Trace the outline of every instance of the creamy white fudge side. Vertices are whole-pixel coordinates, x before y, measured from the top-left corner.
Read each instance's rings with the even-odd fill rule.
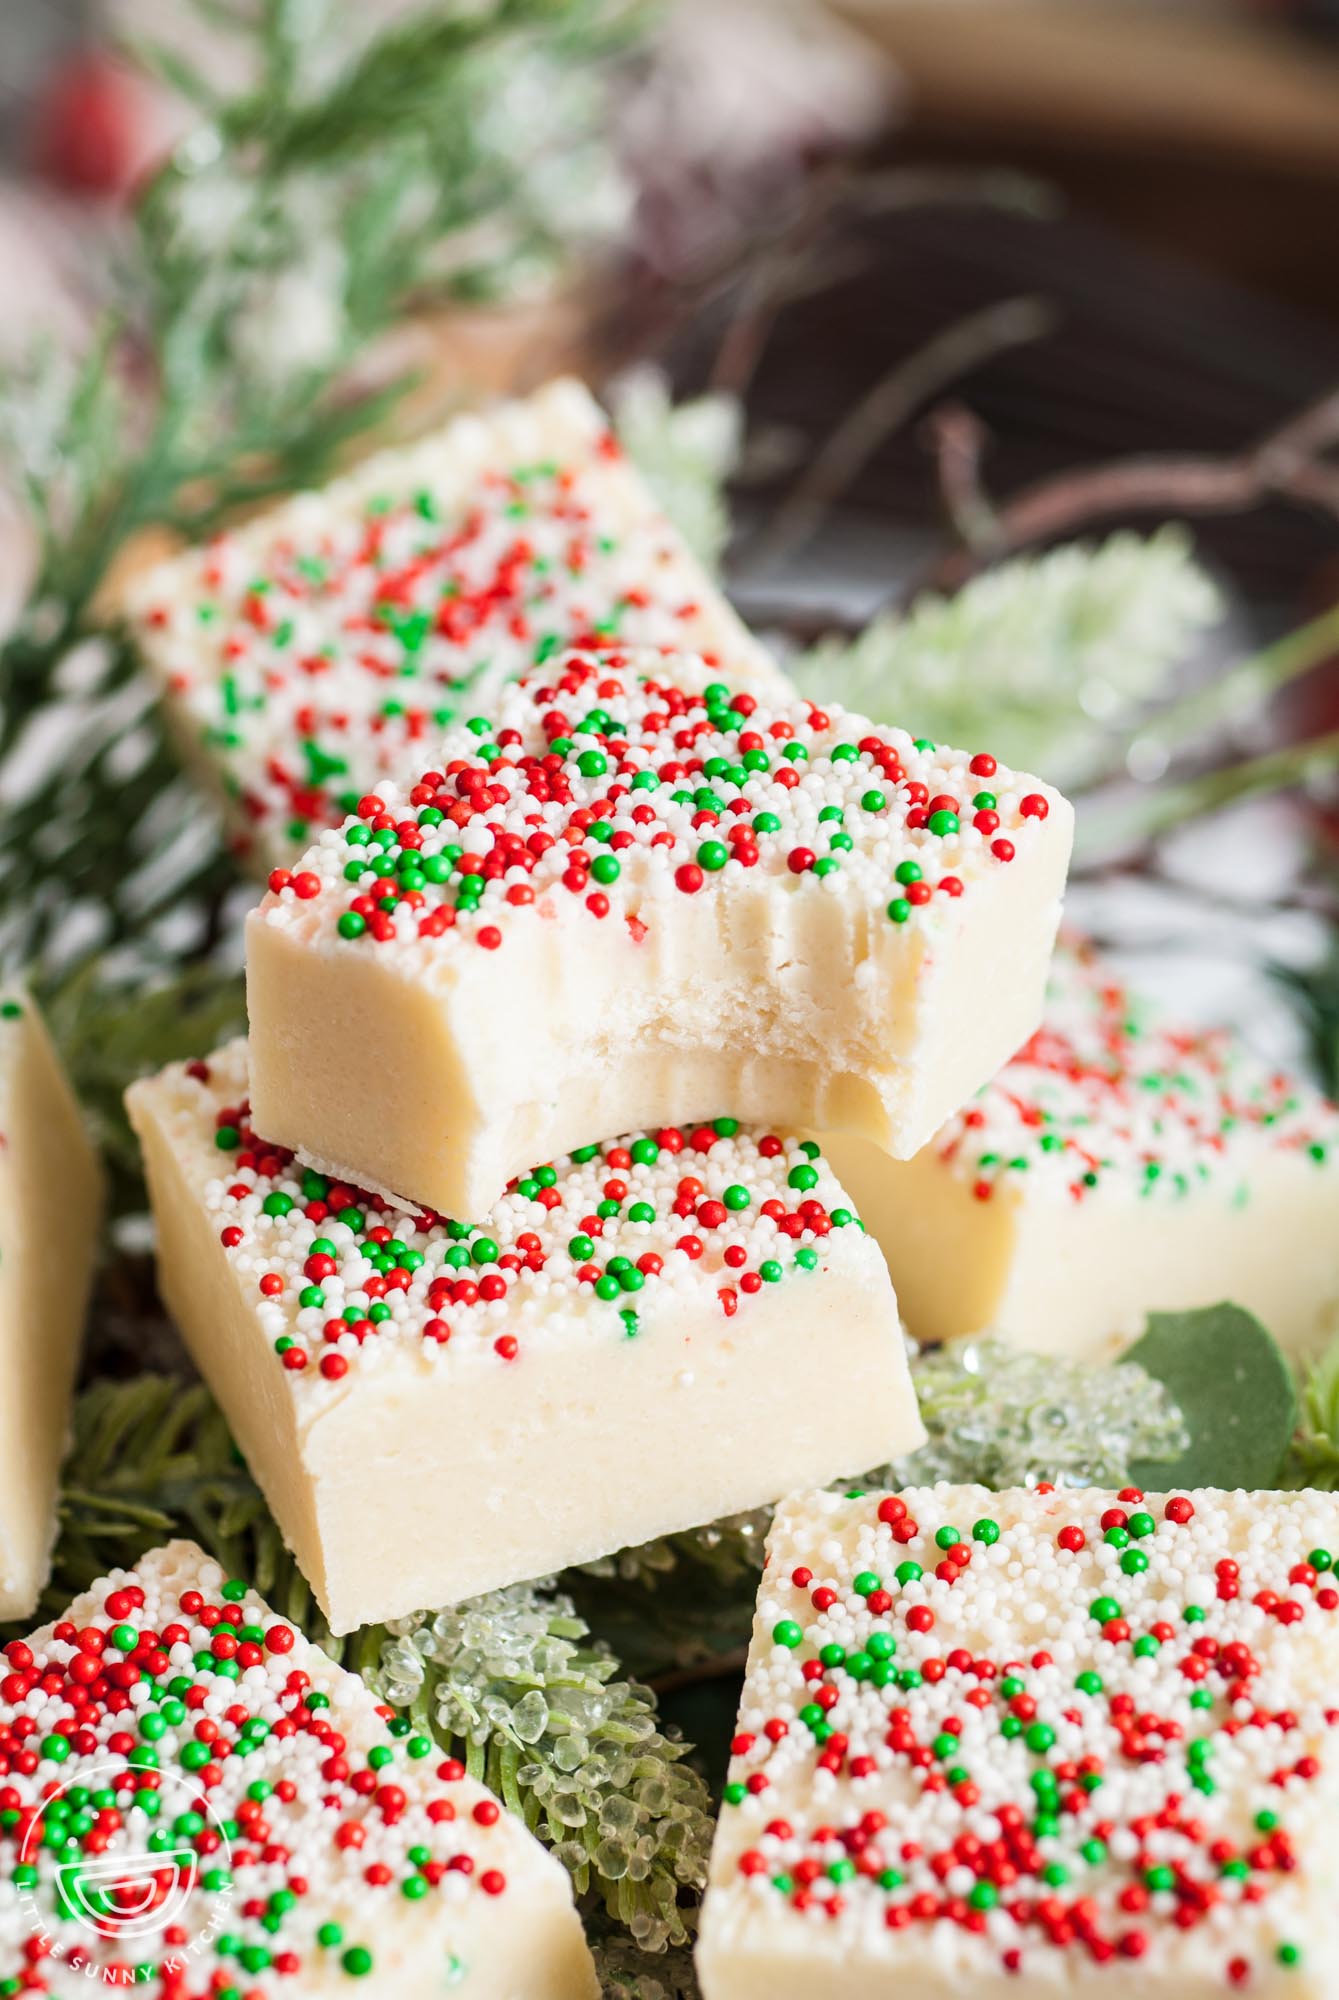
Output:
[[[1097,1359],[1140,1331],[1150,1310],[1188,1310],[1229,1298],[1254,1312],[1292,1354],[1314,1353],[1339,1327],[1339,1112],[1301,1079],[1266,1068],[1235,1038],[1164,1022],[1138,1001],[1098,956],[1064,940],[1054,960],[1042,1028],[913,1161],[896,1163],[855,1137],[834,1135],[830,1155],[888,1259],[906,1322],[918,1340],[934,1341],[987,1329],[1043,1351]]]
[[[889,1494],[805,1494],[782,1503],[773,1524],[700,1931],[698,1966],[705,2000],[967,2000],[1012,2000],[1020,1994],[1159,2000],[1330,2000],[1339,1989],[1339,1842],[1339,1687],[1333,1666],[1339,1630],[1339,1497],[1315,1493],[1002,1492],[944,1485]]]
[[[143,1143],[157,1226],[162,1292],[335,1631],[460,1599],[773,1499],[795,1483],[823,1481],[913,1447],[923,1438],[887,1270],[812,1143],[742,1129],[731,1119],[604,1142],[525,1174],[479,1226],[409,1211],[299,1165],[255,1133],[247,1100],[246,1045],[133,1086],[128,1106]]]
[[[74,1602],[63,1620],[5,1648],[0,1681],[0,1741],[25,1747],[8,1758],[0,1795],[0,1990],[61,1997],[143,1986],[165,2000],[283,2000],[283,1996],[354,1996],[364,2000],[434,2000],[447,1990],[475,2000],[596,2000],[598,1985],[565,1870],[484,1786],[277,1615],[245,1581],[232,1579],[194,1544],[178,1540],[113,1573]]]
[[[504,692],[440,743],[437,763],[409,787],[385,786],[281,876],[250,921],[247,942],[254,1099],[261,1128],[319,1166],[458,1214],[480,1215],[524,1165],[607,1132],[703,1118],[724,1103],[757,1123],[860,1131],[897,1155],[912,1154],[1037,1025],[1071,843],[1073,811],[1058,793],[980,753],[943,749],[853,714],[725,681],[700,659],[577,652]]]
[[[0,993],[0,1619],[26,1616],[32,1611],[47,1577],[55,1530],[58,1475],[68,1436],[69,1405],[96,1253],[101,1202],[101,1178],[92,1146],[37,1010],[24,992],[4,988]]]
[[[729,655],[744,677],[786,685],[769,655],[753,641],[622,453],[601,409],[578,382],[562,379],[524,399],[463,416],[405,449],[382,453],[321,491],[303,493],[210,543],[170,559],[138,579],[128,601],[140,652],[164,694],[169,721],[184,756],[224,799],[243,857],[259,870],[293,857],[323,824],[337,823],[382,778],[419,767],[451,718],[493,701],[500,684],[574,643],[622,642]]]

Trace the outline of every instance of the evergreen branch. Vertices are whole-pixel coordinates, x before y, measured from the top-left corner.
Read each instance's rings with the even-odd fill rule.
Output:
[[[188,963],[176,974],[153,985],[139,981],[110,987],[102,966],[89,961],[44,996],[46,1016],[82,1108],[112,1175],[112,1215],[143,1210],[144,1198],[140,1150],[125,1113],[123,1095],[130,1082],[171,1062],[205,1054],[246,1029],[245,1000],[241,973],[207,959]]]
[[[686,1746],[660,1732],[650,1691],[620,1676],[618,1661],[596,1642],[569,1597],[529,1583],[488,1594],[456,1609],[395,1622],[372,1681],[385,1700],[406,1710],[505,1800],[565,1863],[580,1895],[592,1894],[644,1952],[686,1941],[691,1903],[703,1886],[712,1830],[705,1783],[686,1760]]]
[[[988,743],[1011,764],[1044,771],[1058,783],[1082,782],[1110,764],[1113,743],[1143,707],[1163,693],[1194,639],[1221,614],[1219,594],[1195,561],[1184,530],[1170,526],[1147,538],[1121,532],[1094,546],[1073,545],[1003,564],[975,579],[953,597],[923,596],[902,613],[880,616],[854,642],[827,641],[790,664],[802,690],[944,742]]]
[[[463,12],[429,8],[391,26],[350,65],[317,103],[291,101],[295,65],[292,50],[276,23],[283,13],[272,4],[267,10],[269,64],[262,89],[226,107],[218,118],[219,129],[230,146],[265,145],[273,172],[319,169],[335,160],[342,166],[364,150],[384,145],[388,130],[427,123],[442,109],[443,79],[461,60],[502,34],[553,23],[567,11],[563,0],[493,0],[493,4]]]

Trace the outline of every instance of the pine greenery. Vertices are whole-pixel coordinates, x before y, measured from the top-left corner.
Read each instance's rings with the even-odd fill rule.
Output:
[[[1073,544],[1003,563],[970,582],[952,597],[923,596],[905,611],[876,618],[854,642],[827,641],[792,663],[791,672],[806,691],[933,738],[970,747],[986,741],[1006,762],[1042,772],[1062,786],[1085,782],[1109,767],[1115,744],[1146,705],[1164,695],[1193,642],[1222,613],[1219,593],[1195,560],[1185,530],[1169,526],[1148,537],[1119,532],[1097,546]]]
[[[181,50],[148,45],[139,52],[193,104],[201,120],[138,193],[103,327],[80,360],[41,351],[0,381],[0,447],[39,538],[38,568],[22,618],[0,647],[0,773],[8,798],[0,838],[0,959],[66,961],[133,942],[143,963],[200,950],[231,878],[212,817],[180,778],[122,637],[99,629],[109,572],[131,538],[158,527],[194,539],[270,495],[319,481],[351,443],[383,421],[404,383],[359,387],[355,368],[411,301],[494,296],[533,282],[605,216],[620,192],[604,139],[604,60],[623,44],[641,14],[634,0],[484,0],[477,7],[422,6],[368,35],[353,0],[191,0],[236,45],[245,82],[225,97]],[[30,728],[39,721],[55,753],[35,760]]]

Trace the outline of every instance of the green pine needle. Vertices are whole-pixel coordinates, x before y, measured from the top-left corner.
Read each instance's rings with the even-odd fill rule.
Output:
[[[688,1939],[689,1905],[703,1887],[713,1825],[705,1783],[686,1759],[686,1746],[665,1736],[657,1724],[653,1694],[625,1678],[609,1649],[590,1640],[590,1629],[569,1598],[541,1585],[523,1584],[485,1595],[455,1609],[394,1622],[372,1680],[380,1693],[459,1756],[564,1861],[580,1895],[593,1894],[640,1949],[657,1952]]]
[[[643,11],[633,0],[502,0],[421,6],[370,32],[353,0],[264,0],[250,9],[202,0],[236,32],[245,79],[234,96],[220,97],[181,47],[143,52],[159,73],[190,99],[202,120],[135,196],[132,237],[100,335],[78,361],[47,351],[0,375],[0,456],[24,496],[40,542],[39,570],[22,617],[0,647],[0,777],[8,805],[0,831],[0,963],[43,963],[49,973],[132,942],[140,972],[198,954],[231,876],[211,817],[181,780],[125,643],[115,633],[85,645],[113,559],[136,533],[158,526],[198,540],[242,507],[322,479],[353,440],[379,426],[405,383],[354,389],[355,367],[409,305],[434,297],[501,296],[553,271],[608,211],[616,171],[607,141],[607,58],[624,47]],[[33,756],[32,726],[59,742],[58,757]]]
[[[983,743],[1019,768],[1040,770],[1061,786],[1081,783],[1106,770],[1137,712],[1162,695],[1193,642],[1220,614],[1219,594],[1193,556],[1185,529],[1169,525],[1148,538],[1123,531],[1096,545],[1073,544],[1006,562],[973,580],[951,598],[924,596],[903,613],[880,616],[854,642],[826,641],[791,664],[792,674],[804,691],[932,738],[969,747]]]

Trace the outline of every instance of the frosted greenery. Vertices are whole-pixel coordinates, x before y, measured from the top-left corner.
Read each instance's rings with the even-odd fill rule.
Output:
[[[623,1677],[617,1658],[592,1638],[569,1598],[532,1584],[487,1594],[458,1608],[394,1622],[372,1680],[387,1701],[409,1711],[551,1845],[581,1893],[592,1892],[642,1951],[683,1943],[688,1935],[685,1904],[701,1890],[713,1830],[706,1785],[686,1759],[686,1746],[661,1732],[650,1691]]]
[[[1050,1479],[1067,1485],[1121,1486],[1133,1461],[1174,1459],[1188,1443],[1180,1416],[1161,1384],[1132,1362],[1098,1367],[1020,1350],[997,1340],[974,1340],[923,1351],[913,1359],[913,1372],[928,1434],[925,1446],[887,1468],[887,1484],[904,1485],[937,1481],[976,1482],[1000,1489]]]
[[[1169,525],[1149,537],[1123,531],[1096,545],[1074,544],[1007,562],[974,579],[952,597],[923,596],[904,612],[877,617],[855,641],[829,640],[793,660],[789,670],[804,691],[938,740],[971,748],[987,746],[1010,763],[1043,771],[1052,782],[1072,785],[1092,777],[1120,758],[1122,735],[1143,708],[1169,691],[1174,671],[1197,638],[1220,614],[1219,593],[1193,557],[1187,532]]]
[[[667,512],[698,557],[713,571],[718,569],[731,530],[724,484],[736,466],[742,441],[742,409],[733,398],[713,393],[675,405],[664,377],[655,369],[639,366],[611,384],[609,399],[619,437]]]

